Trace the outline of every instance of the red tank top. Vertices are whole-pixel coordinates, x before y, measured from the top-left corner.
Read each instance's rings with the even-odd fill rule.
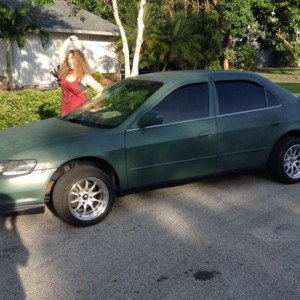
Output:
[[[85,94],[85,92],[87,88],[83,85],[79,79],[76,80],[72,82],[67,81],[64,77],[61,81],[62,98],[61,113],[63,115],[68,113],[75,109],[81,105],[86,102],[87,98]]]

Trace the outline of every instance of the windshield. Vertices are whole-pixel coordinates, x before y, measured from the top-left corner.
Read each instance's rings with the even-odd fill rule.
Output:
[[[162,84],[161,82],[127,79],[121,81],[106,89],[102,93],[99,98],[91,100],[62,118],[65,120],[93,127],[114,127],[120,124],[124,120],[136,109],[150,97]]]

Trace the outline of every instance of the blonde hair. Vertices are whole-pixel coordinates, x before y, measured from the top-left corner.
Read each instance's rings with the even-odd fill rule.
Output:
[[[79,50],[69,50],[67,53],[63,62],[60,66],[59,74],[59,78],[61,79],[66,77],[69,75],[73,72],[74,72],[75,77],[81,80],[86,75],[91,73],[88,63],[85,56],[83,52]],[[72,70],[69,66],[68,62],[68,58],[69,54],[73,54],[74,65],[74,69]]]

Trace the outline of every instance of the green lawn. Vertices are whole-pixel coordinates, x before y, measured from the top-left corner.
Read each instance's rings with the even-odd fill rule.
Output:
[[[259,68],[260,73],[261,72],[264,72],[270,74],[282,74],[291,75],[295,74],[299,75],[300,73],[300,68]]]
[[[277,84],[291,92],[291,93],[300,94],[300,82],[298,83],[281,82],[276,82]]]
[[[257,71],[259,74],[269,79],[286,89],[293,93],[300,94],[300,68],[262,68]]]
[[[257,70],[257,72],[266,77],[270,79],[278,80],[283,79],[296,80],[300,78],[300,68],[261,68]]]

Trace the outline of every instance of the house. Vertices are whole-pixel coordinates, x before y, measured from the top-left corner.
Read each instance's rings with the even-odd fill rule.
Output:
[[[20,50],[15,42],[13,43],[12,60],[13,86],[17,88],[31,86],[49,86],[56,84],[55,78],[48,73],[59,65],[58,54],[58,49],[69,35],[76,35],[81,42],[92,72],[100,72],[104,74],[115,73],[119,72],[119,65],[117,57],[112,45],[112,41],[119,33],[118,27],[110,22],[85,10],[74,11],[74,7],[63,0],[56,0],[54,5],[45,7],[35,7],[36,16],[42,29],[49,33],[49,42],[44,49],[38,36],[28,35],[25,47]],[[6,72],[6,54],[4,41],[0,39],[0,76],[4,76]],[[15,7],[29,2],[25,0],[0,0],[1,3],[8,7]]]

